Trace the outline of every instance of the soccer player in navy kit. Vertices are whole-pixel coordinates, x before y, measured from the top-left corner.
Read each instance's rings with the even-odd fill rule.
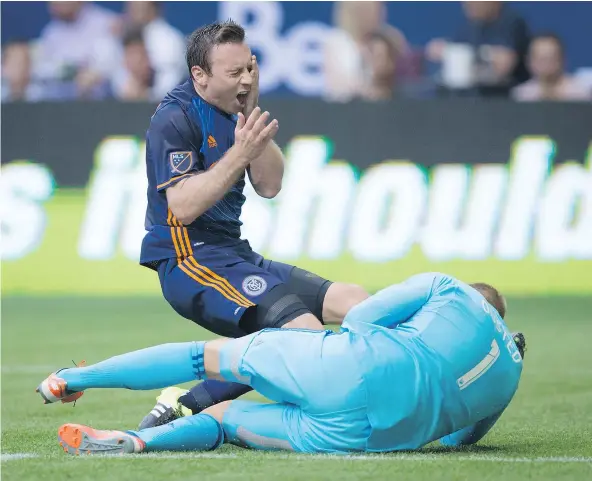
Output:
[[[259,196],[272,198],[280,191],[285,159],[273,139],[280,125],[258,106],[258,69],[256,60],[245,43],[243,28],[232,22],[210,24],[195,31],[188,42],[187,61],[191,78],[171,91],[159,105],[151,120],[146,139],[146,157],[149,186],[145,236],[141,251],[141,264],[157,271],[165,298],[178,314],[221,336],[238,337],[267,328],[300,328],[323,330],[323,323],[340,323],[350,308],[367,298],[367,293],[359,286],[332,282],[296,267],[265,259],[251,249],[247,241],[240,239],[240,216],[244,198],[245,172]],[[168,422],[182,414],[196,413],[218,402],[236,398],[250,389],[244,385],[207,381],[187,392],[175,387],[163,391],[156,406],[143,420],[140,427],[145,428]]]

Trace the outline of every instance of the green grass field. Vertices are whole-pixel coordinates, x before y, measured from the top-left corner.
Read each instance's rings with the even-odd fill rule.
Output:
[[[508,321],[512,329],[526,332],[529,347],[520,389],[514,401],[494,430],[476,446],[468,450],[448,451],[432,445],[419,452],[376,456],[335,457],[253,452],[227,446],[214,453],[141,455],[104,458],[70,458],[60,449],[56,440],[57,427],[64,422],[87,423],[99,428],[133,428],[153,405],[156,392],[90,391],[75,406],[59,404],[44,406],[34,390],[37,384],[53,370],[83,359],[91,364],[109,356],[163,342],[209,338],[209,334],[178,316],[160,298],[106,299],[8,297],[2,301],[2,479],[9,480],[181,480],[316,480],[469,479],[474,480],[507,479],[592,479],[592,298],[510,299]]]

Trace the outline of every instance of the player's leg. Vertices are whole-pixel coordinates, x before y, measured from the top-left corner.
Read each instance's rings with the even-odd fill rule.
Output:
[[[215,449],[225,442],[248,448],[263,450],[282,450],[301,451],[297,442],[291,441],[294,437],[298,439],[299,429],[290,429],[294,423],[298,423],[302,414],[298,407],[285,404],[268,404],[240,401],[220,403],[208,409],[207,412],[182,418],[161,426],[135,431],[107,431],[76,424],[65,424],[58,429],[58,439],[60,444],[67,453],[75,455],[110,454],[169,451],[206,451]],[[289,432],[294,431],[295,436]]]
[[[318,313],[322,314],[322,310],[304,303],[293,291],[293,286],[289,285],[272,271],[241,258],[239,249],[220,248],[213,246],[202,246],[191,255],[177,265],[174,260],[160,266],[159,271],[164,296],[174,309],[181,315],[197,323],[216,334],[228,337],[237,337],[266,328],[296,327],[320,330],[324,329]],[[330,286],[325,282],[323,286],[319,286],[320,295],[315,291],[314,295],[322,299]]]
[[[128,431],[98,430],[85,425],[73,424],[62,425],[58,430],[58,441],[66,453],[76,455],[111,454],[169,451],[205,451],[215,449],[224,443],[224,434],[220,423],[209,414],[199,414],[181,418],[168,424],[139,431]]]
[[[354,307],[368,298],[369,295],[364,288],[356,284],[338,283],[333,283],[327,291],[323,305],[323,322],[330,324],[341,324],[347,313]]]
[[[336,282],[332,282],[306,270],[284,263],[264,259],[260,265],[284,282],[289,290],[300,298],[313,314],[325,324],[340,324],[349,310],[370,296],[360,285]]]
[[[364,451],[370,428],[365,408],[349,410],[337,413],[310,414],[298,406],[282,403],[267,404],[238,400],[211,407],[206,412],[214,417],[221,423],[227,443],[251,449],[271,451],[283,450],[308,453],[324,453],[343,454]]]
[[[272,451],[283,450],[305,452],[303,445],[300,441],[300,432],[307,431],[306,415],[302,413],[301,409],[297,406],[281,403],[268,404],[248,401],[237,400],[224,402],[206,409],[204,413],[212,416],[222,425],[226,442],[241,447],[259,450]]]
[[[161,388],[194,380],[200,378],[199,365],[203,370],[203,348],[204,342],[185,342],[164,344],[115,356],[95,364],[83,367],[67,368],[59,370],[49,376],[36,388],[46,403],[61,401],[68,402],[74,399],[72,394],[82,392],[90,388],[119,388],[137,390],[147,390]]]

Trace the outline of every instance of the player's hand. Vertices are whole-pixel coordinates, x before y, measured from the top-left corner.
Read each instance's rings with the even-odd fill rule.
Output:
[[[425,52],[426,56],[430,61],[435,62],[442,62],[447,43],[445,39],[434,39],[427,44]]]
[[[242,113],[238,113],[238,119],[235,131],[235,147],[240,150],[243,161],[247,165],[261,155],[263,151],[274,137],[279,128],[278,120],[274,119],[268,123],[270,116],[269,112],[262,113],[260,108],[256,107],[247,120]]]
[[[252,66],[250,74],[252,79],[251,88],[247,96],[246,102],[243,111],[245,117],[247,120],[258,105],[259,95],[259,69],[256,57],[255,55],[252,55]]]

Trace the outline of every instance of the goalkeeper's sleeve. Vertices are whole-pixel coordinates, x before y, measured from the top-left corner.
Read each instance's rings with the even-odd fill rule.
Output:
[[[499,413],[495,414],[476,423],[447,436],[443,437],[440,441],[442,445],[450,447],[458,447],[473,444],[477,442],[485,436],[490,430],[501,416],[503,412],[503,408]]]

